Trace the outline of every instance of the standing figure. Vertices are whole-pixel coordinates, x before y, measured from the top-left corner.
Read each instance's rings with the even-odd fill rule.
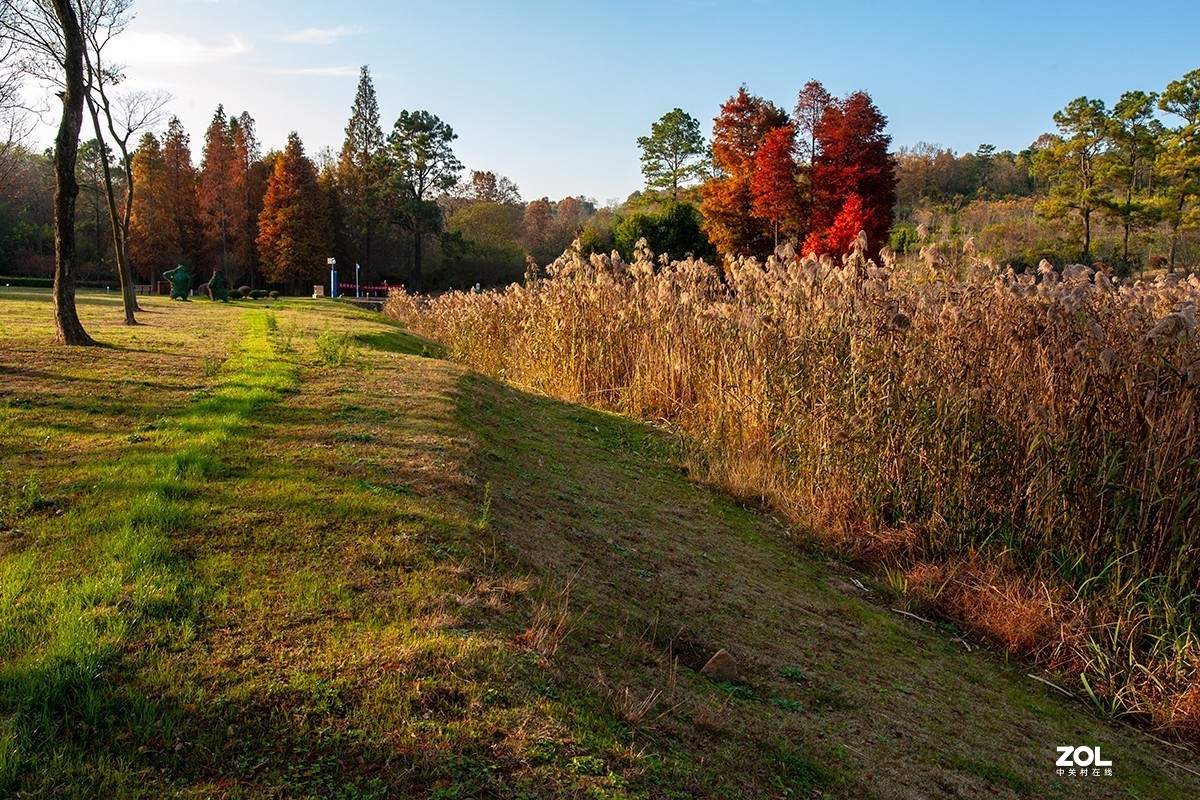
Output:
[[[207,285],[210,298],[214,301],[228,302],[228,282],[220,269],[215,269],[211,278]]]
[[[176,269],[165,272],[162,276],[171,282],[171,300],[177,300],[188,301],[188,295],[191,277],[187,270],[186,266],[180,264]]]

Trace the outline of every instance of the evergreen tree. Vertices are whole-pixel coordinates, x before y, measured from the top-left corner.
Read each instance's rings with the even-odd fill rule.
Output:
[[[1174,270],[1180,236],[1184,231],[1200,229],[1200,68],[1170,83],[1163,92],[1158,104],[1159,108],[1178,119],[1181,124],[1165,131],[1157,165],[1159,171],[1165,180],[1162,215],[1171,226],[1171,235],[1169,265]]]
[[[1086,261],[1091,259],[1092,216],[1101,205],[1098,178],[1109,125],[1104,102],[1079,96],[1053,117],[1061,134],[1049,138],[1044,146],[1038,148],[1034,158],[1034,173],[1049,184],[1048,197],[1039,204],[1039,209],[1048,216],[1061,217],[1073,211],[1078,214],[1083,230],[1082,258]]]
[[[454,155],[451,144],[457,137],[449,125],[427,111],[402,111],[388,139],[389,191],[392,199],[395,218],[413,237],[413,264],[410,287],[419,291],[422,281],[422,257],[424,236],[441,232],[441,212],[434,199],[438,194],[446,192],[456,185],[462,165]]]
[[[338,161],[336,175],[336,186],[339,196],[339,204],[344,220],[343,227],[346,244],[353,260],[373,265],[378,230],[384,219],[382,207],[383,200],[384,166],[381,159],[384,149],[384,135],[380,125],[378,103],[368,67],[363,65]]]
[[[1145,227],[1155,222],[1151,192],[1152,171],[1162,138],[1162,126],[1155,117],[1157,94],[1139,91],[1125,92],[1109,114],[1106,136],[1110,153],[1100,177],[1105,190],[1101,200],[1104,209],[1118,222],[1123,232],[1121,261],[1127,269],[1130,264],[1130,236],[1135,229]]]
[[[678,107],[664,114],[657,122],[652,124],[650,136],[638,137],[637,143],[642,152],[641,158],[642,170],[649,188],[670,192],[672,200],[678,201],[680,188],[688,182],[702,177],[707,149],[698,121]]]

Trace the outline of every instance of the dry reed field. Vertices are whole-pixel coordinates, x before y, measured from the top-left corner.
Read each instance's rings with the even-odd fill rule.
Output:
[[[1200,361],[1195,316],[1200,280],[1196,275],[1121,283],[1106,272],[1078,265],[1020,275],[979,264],[955,269],[934,249],[918,265],[898,266],[885,250],[881,267],[855,251],[840,262],[800,258],[784,247],[764,264],[746,258],[720,268],[696,260],[672,261],[640,248],[634,262],[568,251],[544,271],[502,291],[424,296],[393,292],[386,310],[479,371],[536,392],[669,424],[689,441],[697,475],[769,503],[839,552],[876,566],[879,577],[914,607],[941,613],[1067,677],[1105,711],[1138,716],[1177,735],[1200,739],[1200,651],[1195,626],[1200,575]]]

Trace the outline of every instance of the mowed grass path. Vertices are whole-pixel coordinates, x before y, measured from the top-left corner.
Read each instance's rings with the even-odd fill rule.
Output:
[[[1093,717],[1012,666],[894,613],[848,569],[801,550],[771,517],[687,481],[665,436],[627,420],[514,392],[433,357],[438,349],[373,316],[334,303],[180,304],[149,297],[139,328],[119,326],[118,298],[82,294],[84,325],[108,347],[83,350],[53,347],[47,292],[0,290],[0,796],[111,797],[608,797],[1200,797],[1200,779],[1170,763],[1193,764],[1195,757]],[[1053,768],[1058,744],[1095,745],[1114,762],[1115,777],[1059,778]],[[745,683],[716,685],[697,674],[706,657],[722,646],[740,659]]]

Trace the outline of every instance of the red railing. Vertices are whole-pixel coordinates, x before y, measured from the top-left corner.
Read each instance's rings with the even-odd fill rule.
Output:
[[[368,293],[377,294],[386,294],[392,289],[398,288],[397,286],[381,285],[376,286],[361,285],[357,287],[358,291],[364,294]],[[354,296],[356,289],[356,285],[352,283],[347,283],[339,282],[338,287],[339,296]]]

